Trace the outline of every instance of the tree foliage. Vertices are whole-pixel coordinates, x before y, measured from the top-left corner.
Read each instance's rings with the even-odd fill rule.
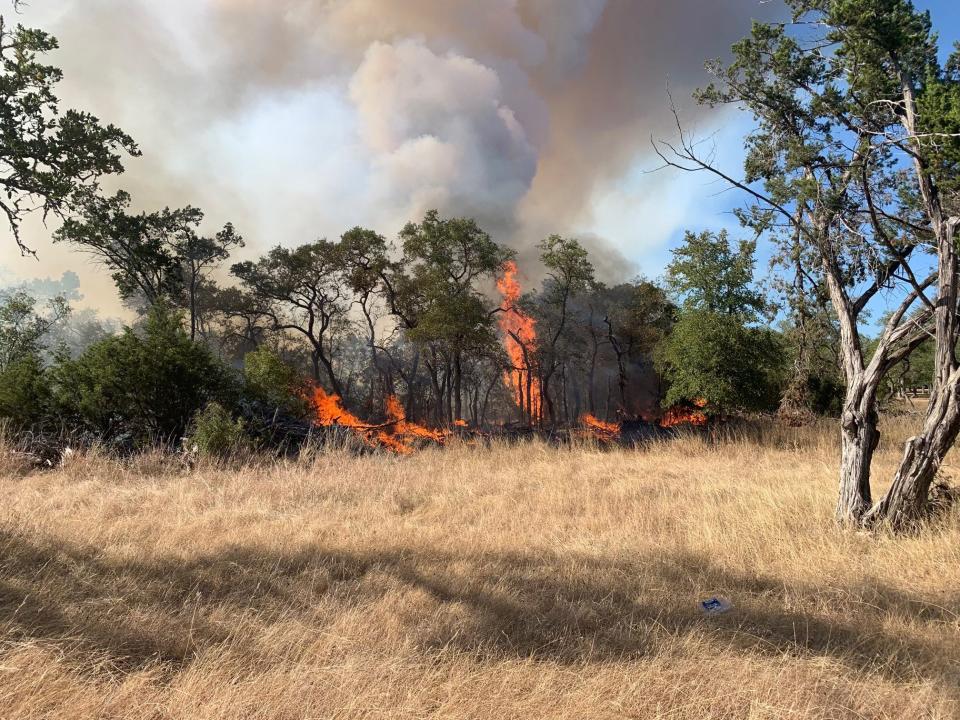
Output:
[[[0,187],[0,206],[21,252],[33,253],[21,239],[20,228],[25,216],[34,211],[64,217],[77,207],[81,199],[96,190],[100,177],[124,171],[121,162],[123,153],[137,156],[140,152],[133,140],[124,132],[112,125],[103,125],[92,114],[72,109],[62,110],[54,88],[62,78],[62,70],[43,62],[43,56],[57,49],[57,39],[42,31],[18,25],[12,29],[0,15]]]
[[[235,384],[231,375],[205,347],[189,339],[178,314],[159,304],[149,314],[140,333],[128,328],[121,334],[93,345],[79,358],[62,362],[53,369],[55,400],[63,417],[101,436],[109,438],[124,435],[141,440],[175,441],[182,437],[194,415],[211,401],[217,400],[230,405],[234,402]]]
[[[783,376],[785,353],[777,335],[768,328],[745,326],[736,316],[704,310],[683,311],[658,353],[658,363],[668,383],[665,404],[670,406],[704,401],[709,412],[724,414],[746,411],[769,411],[776,408]]]
[[[771,410],[776,406],[782,378],[785,353],[778,337],[768,328],[755,326],[765,308],[764,296],[752,285],[755,266],[753,242],[741,242],[737,250],[732,249],[727,232],[688,233],[682,245],[673,251],[673,259],[667,269],[667,281],[681,302],[678,320],[657,353],[658,365],[669,383],[665,405],[706,402],[708,410],[721,413]]]
[[[0,371],[25,358],[34,356],[38,357],[45,348],[45,340],[55,324],[61,321],[69,312],[69,307],[61,297],[55,297],[48,302],[47,312],[41,313],[37,311],[37,301],[25,292],[19,291],[6,295],[0,293]]]
[[[723,230],[718,233],[707,231],[700,233],[687,232],[681,245],[672,251],[673,258],[667,269],[667,283],[686,309],[734,316],[753,321],[766,310],[767,304],[763,294],[753,286],[756,241],[741,240],[735,250],[731,244],[728,232]]]

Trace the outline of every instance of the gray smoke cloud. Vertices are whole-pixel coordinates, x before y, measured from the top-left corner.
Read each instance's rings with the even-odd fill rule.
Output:
[[[650,134],[670,134],[666,85],[681,99],[704,80],[703,61],[726,53],[731,43],[746,32],[751,18],[769,18],[777,9],[757,0],[350,0],[67,0],[54,6],[38,2],[26,9],[23,20],[52,30],[62,41],[57,60],[65,70],[64,99],[119,124],[136,137],[145,153],[115,185],[130,188],[143,208],[190,203],[204,208],[213,225],[232,220],[248,238],[252,254],[276,243],[293,244],[340,232],[354,224],[371,225],[390,236],[428,208],[475,216],[498,238],[520,249],[522,258],[545,234],[579,228],[608,278],[631,273],[610,240],[589,233],[593,197],[600,187],[615,182],[647,152]],[[58,251],[44,256],[68,267]]]

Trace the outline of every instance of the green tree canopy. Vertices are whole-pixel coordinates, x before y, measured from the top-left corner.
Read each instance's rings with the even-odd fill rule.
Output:
[[[18,25],[12,29],[0,15],[0,186],[3,190],[0,205],[21,252],[32,253],[22,240],[20,230],[24,216],[38,210],[44,215],[53,214],[62,217],[74,210],[85,195],[96,190],[98,181],[102,176],[122,172],[121,153],[139,156],[139,150],[131,138],[113,125],[103,125],[91,114],[71,109],[63,110],[54,91],[62,76],[62,70],[42,62],[42,56],[58,48],[57,39],[42,31]]]
[[[128,328],[120,335],[98,342],[75,360],[64,361],[53,369],[55,399],[63,417],[104,437],[128,434],[134,438],[173,442],[183,435],[195,413],[215,399],[231,406],[236,384],[228,371],[204,346],[190,340],[179,316],[161,304],[151,310],[140,333]]]
[[[753,287],[754,243],[742,242],[734,252],[726,232],[697,234],[688,232],[682,245],[673,251],[674,257],[667,270],[668,281],[683,303],[677,321],[657,352],[657,365],[669,385],[664,401],[666,405],[706,400],[708,410],[721,413],[768,410],[776,406],[786,359],[785,350],[775,333],[767,328],[751,326],[766,306],[763,296]]]
[[[755,264],[754,256],[756,248],[755,241],[741,240],[736,248],[732,247],[727,230],[716,233],[707,230],[699,234],[687,231],[682,245],[672,251],[673,258],[667,267],[667,280],[669,288],[676,294],[685,308],[739,316],[753,320],[767,308],[764,296],[753,287]]]
[[[420,223],[409,223],[401,232],[402,260],[384,280],[391,309],[403,322],[408,338],[431,352],[426,362],[434,385],[437,406],[436,419],[450,422],[461,417],[463,357],[465,351],[485,352],[497,343],[492,317],[496,311],[480,284],[484,280],[491,281],[513,255],[512,251],[498,244],[471,218],[441,218],[437,210],[429,210]],[[444,388],[438,383],[440,362],[452,364],[452,377]]]
[[[775,409],[778,403],[785,365],[785,351],[776,334],[767,328],[747,327],[735,316],[703,310],[689,310],[681,313],[669,336],[657,349],[657,365],[669,385],[663,404],[669,406],[696,401],[706,401],[708,412],[727,413],[743,411],[765,411]]]

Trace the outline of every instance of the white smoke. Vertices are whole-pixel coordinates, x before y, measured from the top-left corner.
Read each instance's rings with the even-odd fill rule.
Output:
[[[232,0],[63,0],[59,4],[31,3],[20,20],[52,30],[62,42],[54,61],[64,69],[63,99],[122,126],[140,142],[145,153],[116,184],[132,190],[139,208],[192,204],[202,207],[213,226],[232,219],[247,238],[251,256],[278,242],[289,245],[336,234],[355,224],[369,225],[389,236],[431,206],[446,214],[472,214],[498,239],[528,253],[546,233],[590,229],[596,189],[616,182],[647,152],[650,134],[670,134],[665,86],[668,80],[679,98],[704,81],[703,61],[726,52],[732,41],[747,32],[751,15],[769,16],[778,9],[755,0]],[[631,271],[608,240],[584,233],[600,267],[624,274]],[[76,257],[42,244],[43,227],[35,238],[51,273],[75,268]],[[105,274],[102,291],[84,269],[83,284],[100,303],[112,289]],[[18,275],[36,274],[35,269],[15,266]]]
[[[500,78],[494,70],[473,59],[452,53],[437,54],[418,40],[402,40],[392,44],[376,42],[370,46],[350,83],[350,96],[359,113],[365,145],[373,153],[378,186],[376,194],[391,203],[399,203],[402,213],[413,218],[434,207],[475,215],[491,223],[511,216],[528,190],[536,172],[537,154],[512,108],[505,104]]]

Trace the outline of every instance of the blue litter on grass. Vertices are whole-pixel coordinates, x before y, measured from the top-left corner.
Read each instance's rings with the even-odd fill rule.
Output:
[[[714,597],[700,602],[700,606],[702,611],[707,614],[719,614],[727,611],[732,608],[732,604],[724,598]]]

